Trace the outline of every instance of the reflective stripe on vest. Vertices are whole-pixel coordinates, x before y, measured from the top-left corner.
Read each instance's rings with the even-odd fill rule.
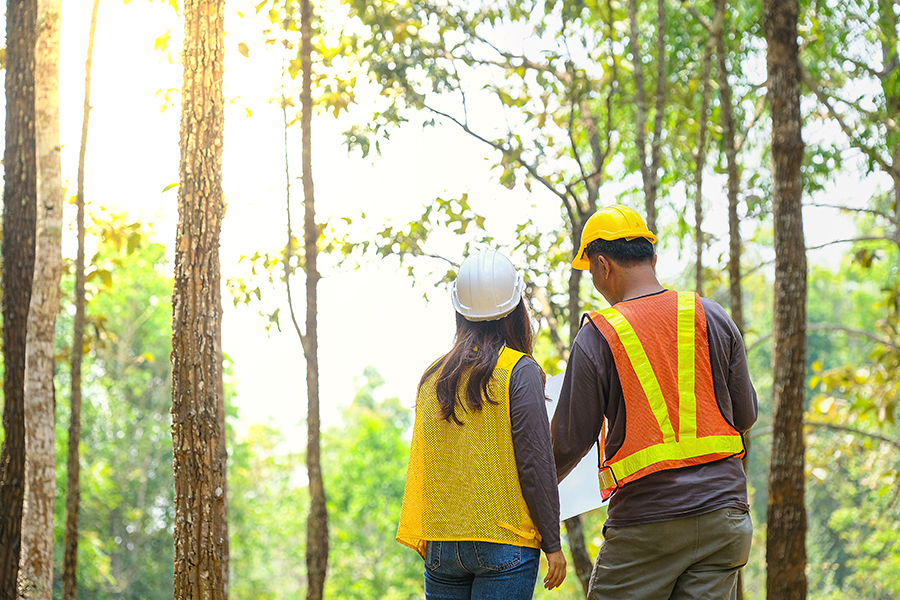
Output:
[[[626,456],[604,460],[603,465],[610,468],[615,479],[610,478],[605,468],[601,470],[601,488],[617,487],[657,470],[705,463],[743,453],[744,448],[740,434],[728,423],[717,409],[715,415],[702,415],[707,419],[719,420],[716,425],[722,435],[706,435],[698,437],[698,412],[696,386],[696,364],[698,348],[696,348],[697,306],[698,297],[693,292],[679,292],[677,296],[677,403],[678,431],[676,432],[669,415],[669,410],[658,377],[634,328],[619,310],[612,307],[589,315],[602,334],[600,318],[613,328],[655,419],[663,441],[642,448]],[[631,425],[626,424],[626,437],[638,434]],[[625,375],[617,363],[620,379]],[[617,341],[607,340],[611,347]],[[626,397],[626,408],[629,400],[636,401]],[[655,466],[661,467],[656,469],[647,469]]]

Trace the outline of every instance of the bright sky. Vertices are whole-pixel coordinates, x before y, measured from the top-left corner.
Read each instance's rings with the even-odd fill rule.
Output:
[[[91,204],[127,210],[132,217],[153,223],[159,241],[172,246],[177,219],[176,190],[161,191],[178,180],[178,134],[180,99],[164,114],[159,90],[181,87],[181,68],[153,49],[156,39],[171,29],[170,49],[180,50],[183,24],[167,2],[144,0],[102,0],[94,50],[85,196]],[[352,158],[341,145],[341,127],[327,114],[314,120],[314,175],[318,221],[365,212],[371,219],[394,218],[404,222],[420,214],[423,205],[437,197],[455,197],[468,192],[471,205],[488,218],[488,227],[502,240],[518,222],[530,217],[539,223],[554,223],[560,211],[555,200],[536,188],[532,195],[520,187],[510,192],[499,186],[485,147],[449,126],[422,131],[414,125],[396,133],[380,157]],[[319,291],[319,351],[322,410],[325,426],[337,423],[339,406],[348,404],[354,393],[353,379],[373,364],[387,379],[383,392],[412,407],[417,379],[432,360],[450,348],[453,334],[453,315],[447,292],[428,285],[415,287],[393,261],[368,264],[356,272],[335,273],[324,269]],[[256,19],[235,17],[237,6],[247,10],[249,3],[229,2],[226,11],[226,112],[224,181],[227,209],[221,239],[223,279],[243,274],[238,257],[280,248],[285,238],[283,136],[281,111],[266,101],[279,90],[280,62],[273,54],[266,60]],[[305,365],[299,341],[289,326],[282,301],[284,332],[267,335],[257,307],[235,309],[226,293],[224,297],[224,349],[234,360],[238,407],[245,425],[270,421],[284,428],[305,429]],[[64,2],[61,46],[61,111],[63,176],[74,196],[81,124],[86,46],[91,1]],[[293,189],[294,232],[302,232],[302,191],[298,180]],[[299,175],[299,126],[292,130],[292,175]],[[808,244],[821,243],[825,227],[807,227]],[[236,52],[239,41],[251,45],[250,61]],[[294,298],[305,298],[302,276],[295,280]],[[674,271],[673,258],[662,255],[660,269]],[[73,256],[74,233],[69,235],[65,252]],[[304,437],[299,433],[294,440],[302,447]],[[819,214],[827,222],[835,215]],[[421,300],[426,291],[433,302]]]
[[[180,104],[161,114],[158,90],[181,86],[181,65],[168,63],[154,48],[155,39],[171,29],[171,48],[180,49],[182,24],[171,8],[161,2],[104,0],[101,4],[94,51],[86,176],[86,200],[96,205],[126,210],[136,219],[152,222],[160,242],[173,245],[177,221],[176,190],[160,191],[178,180],[178,132]],[[325,425],[337,423],[339,406],[348,404],[354,395],[354,379],[370,364],[385,376],[384,396],[397,396],[411,408],[419,376],[433,359],[449,349],[453,335],[453,314],[446,291],[427,284],[415,287],[406,275],[397,271],[397,261],[367,264],[355,272],[338,273],[324,269],[319,288],[319,350],[322,412]],[[317,221],[365,212],[370,219],[395,218],[404,222],[419,215],[423,205],[436,197],[457,197],[466,191],[490,221],[502,219],[504,207],[522,206],[520,192],[511,193],[496,184],[483,148],[456,131],[420,131],[416,126],[397,133],[380,158],[347,157],[335,119],[327,115],[317,118],[314,125],[314,168]],[[266,102],[279,87],[280,63],[258,60],[261,44],[251,45],[252,62],[236,52],[237,43],[257,35],[251,19],[238,20],[232,7],[227,11],[226,110],[224,181],[227,209],[221,238],[223,279],[245,273],[238,263],[239,256],[280,249],[285,239],[283,136],[281,111]],[[305,428],[305,364],[299,341],[288,323],[286,306],[282,303],[283,333],[266,334],[258,306],[234,308],[227,293],[224,298],[223,345],[234,361],[237,396],[235,401],[246,424],[270,420],[280,426]],[[91,2],[65,3],[61,46],[61,110],[63,176],[74,195],[80,139],[86,44]],[[302,190],[298,180],[292,191],[295,235],[302,235]],[[292,128],[292,176],[299,175],[299,127]],[[305,292],[302,272],[295,280],[294,295],[302,324]],[[544,211],[555,219],[556,205],[545,200]],[[427,304],[421,297],[427,292],[434,300]]]

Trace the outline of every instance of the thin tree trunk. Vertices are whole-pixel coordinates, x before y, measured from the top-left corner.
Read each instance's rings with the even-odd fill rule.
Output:
[[[695,290],[697,294],[703,296],[703,264],[702,259],[704,243],[704,235],[702,230],[703,218],[702,191],[703,176],[706,160],[706,144],[709,106],[711,90],[710,81],[712,58],[712,50],[715,43],[715,32],[711,26],[705,50],[701,83],[703,87],[699,118],[698,147],[696,155],[695,188],[694,210],[695,214],[695,238],[696,250],[695,269],[696,273]]]
[[[25,385],[26,462],[25,495],[22,529],[22,552],[20,564],[19,585],[23,598],[51,600],[52,594],[54,532],[53,520],[56,485],[55,455],[54,334],[60,294],[62,213],[63,201],[61,175],[59,119],[59,65],[60,0],[38,0],[38,34],[35,71],[37,172],[38,195],[35,267],[27,331]]]
[[[173,293],[172,426],[175,485],[175,558],[174,597],[187,600],[222,600],[227,598],[227,524],[222,522],[225,516],[225,468],[218,388],[222,361],[217,343],[220,315],[219,239],[224,211],[221,165],[223,141],[224,102],[222,84],[224,50],[223,39],[224,0],[188,0],[184,6],[185,31],[180,148],[179,222],[176,237],[175,283]]]
[[[584,540],[584,530],[582,521],[579,514],[564,521],[568,543],[569,543],[573,564],[577,577],[586,595],[589,590],[590,579],[593,567],[593,562],[587,549]]]
[[[667,15],[665,0],[657,0],[657,21],[656,25],[657,41],[657,74],[653,136],[651,151],[651,179],[649,183],[650,192],[645,199],[648,227],[652,227],[650,231],[657,232],[657,200],[661,159],[662,130],[666,92],[666,37]]]
[[[564,521],[573,566],[584,593],[588,594],[590,578],[593,567],[593,562],[585,544],[583,523],[579,514]],[[573,342],[580,328],[581,307],[580,296],[580,286],[582,271],[572,268],[570,272],[569,285],[569,332],[570,346]],[[576,252],[580,245],[580,240],[584,225],[593,212],[585,215],[579,206],[577,210],[578,221],[572,223],[572,232],[573,245]]]
[[[737,161],[737,152],[733,102],[728,70],[724,28],[724,15],[727,9],[727,0],[716,0],[716,12],[723,15],[723,27],[716,39],[718,70],[718,81],[720,93],[720,112],[723,130],[723,141],[726,159],[729,236],[729,256],[728,267],[731,316],[743,336],[744,329],[741,282],[740,278],[741,244],[740,223],[738,215],[738,197],[740,190],[740,173]]]
[[[307,600],[322,600],[326,575],[329,545],[326,500],[320,460],[320,431],[317,338],[317,287],[319,276],[317,269],[317,249],[318,231],[315,221],[314,194],[312,167],[311,129],[312,105],[311,88],[312,20],[313,16],[310,0],[301,0],[301,50],[302,72],[301,113],[302,143],[302,178],[305,210],[304,221],[304,238],[306,277],[306,333],[304,349],[307,366],[308,416],[307,465],[310,493],[310,507],[307,522],[307,552],[306,559],[308,574]]]
[[[635,89],[636,127],[636,143],[643,186],[647,208],[647,222],[651,222],[650,205],[651,194],[649,186],[651,175],[647,162],[645,125],[646,121],[646,99],[644,77],[642,64],[637,16],[638,5],[637,0],[628,0],[628,11],[630,31],[629,42],[629,47],[632,57],[633,73]]]
[[[798,0],[763,0],[765,34],[767,42],[768,92],[772,118],[773,195],[775,268],[773,334],[773,439],[768,486],[767,533],[767,599],[772,600],[804,600],[807,594],[805,537],[807,524],[804,502],[804,468],[803,409],[805,385],[806,262],[801,203],[803,190],[801,168],[803,154],[799,50],[797,39]]]
[[[77,224],[78,246],[75,270],[76,277],[74,302],[76,311],[73,330],[73,341],[70,360],[71,381],[70,404],[70,422],[68,436],[66,518],[64,543],[63,586],[63,600],[75,600],[77,593],[77,565],[80,499],[80,469],[79,446],[81,433],[82,381],[82,368],[85,322],[85,225],[84,170],[90,110],[90,95],[93,48],[99,5],[99,0],[94,0],[89,31],[87,56],[85,63],[85,88],[82,131],[77,180]]]
[[[646,96],[638,22],[638,0],[628,0],[628,10],[630,26],[629,47],[631,53],[634,71],[636,115],[636,142],[645,199],[646,224],[651,231],[657,231],[657,199],[661,158],[662,128],[666,89],[665,33],[667,16],[665,4],[665,0],[657,0],[657,21],[656,25],[657,57],[657,79],[654,97],[655,110],[650,161],[648,165],[646,148],[647,144],[645,131],[647,118]]]
[[[26,356],[26,329],[31,294],[35,255],[36,201],[35,94],[35,32],[37,0],[10,0],[7,5],[6,78],[6,143],[4,155],[5,168],[2,253],[3,382],[4,399],[3,424],[5,435],[0,454],[0,600],[12,600],[17,597],[17,580],[21,548],[21,532],[25,479],[25,430],[24,395]]]
[[[720,93],[720,114],[723,130],[723,143],[726,160],[729,236],[729,258],[728,263],[731,317],[743,337],[745,327],[743,318],[741,276],[741,245],[740,222],[737,209],[740,189],[740,173],[737,161],[737,150],[732,89],[730,85],[725,38],[725,16],[728,4],[728,0],[715,0],[715,10],[717,15],[721,15],[722,25],[716,37],[716,48],[718,68],[718,82]],[[742,462],[745,473],[748,469],[751,444],[750,436],[744,436],[745,455]],[[743,569],[738,574],[736,600],[743,600]]]

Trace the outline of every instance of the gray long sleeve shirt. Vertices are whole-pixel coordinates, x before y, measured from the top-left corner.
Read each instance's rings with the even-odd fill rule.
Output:
[[[607,456],[613,456],[624,442],[626,414],[622,389],[610,346],[592,323],[586,323],[577,334],[569,358],[558,405],[551,427],[557,475],[562,480],[597,442],[604,417],[610,424],[606,440]],[[621,487],[610,501],[606,525],[612,527],[664,521],[700,515],[727,507],[749,510],[745,476],[740,458],[734,457],[707,464],[656,472]],[[701,299],[706,318],[714,389],[718,405],[724,417],[742,433],[748,431],[757,418],[757,398],[749,376],[744,346],[738,329],[722,307],[709,299]],[[640,297],[625,302],[641,302]]]
[[[539,367],[534,360],[526,356],[519,360],[511,373],[510,386],[510,414],[513,446],[522,494],[534,522],[542,537],[541,547],[544,552],[551,553],[561,550],[559,517],[560,513],[556,471],[551,443],[549,419],[547,415],[546,402]]]

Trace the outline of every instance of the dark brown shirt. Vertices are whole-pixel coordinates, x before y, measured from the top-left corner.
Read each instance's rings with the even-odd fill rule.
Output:
[[[541,549],[550,554],[561,549],[559,517],[560,513],[556,471],[551,443],[550,428],[543,385],[538,365],[528,356],[519,360],[511,373],[510,386],[510,412],[513,445],[522,494],[534,522],[542,537]]]
[[[613,456],[624,442],[626,414],[621,385],[609,345],[593,324],[587,323],[578,332],[570,354],[557,408],[551,426],[557,475],[562,480],[597,442],[604,417],[610,421],[606,441],[607,456]],[[707,464],[657,472],[622,486],[610,500],[606,526],[624,526],[696,516],[727,507],[749,510],[745,476],[740,458],[735,457]],[[717,403],[724,417],[740,432],[746,432],[756,420],[758,411],[756,394],[750,380],[742,338],[736,326],[721,306],[704,298],[702,304],[706,316],[712,374]],[[641,297],[626,302],[641,302]]]

